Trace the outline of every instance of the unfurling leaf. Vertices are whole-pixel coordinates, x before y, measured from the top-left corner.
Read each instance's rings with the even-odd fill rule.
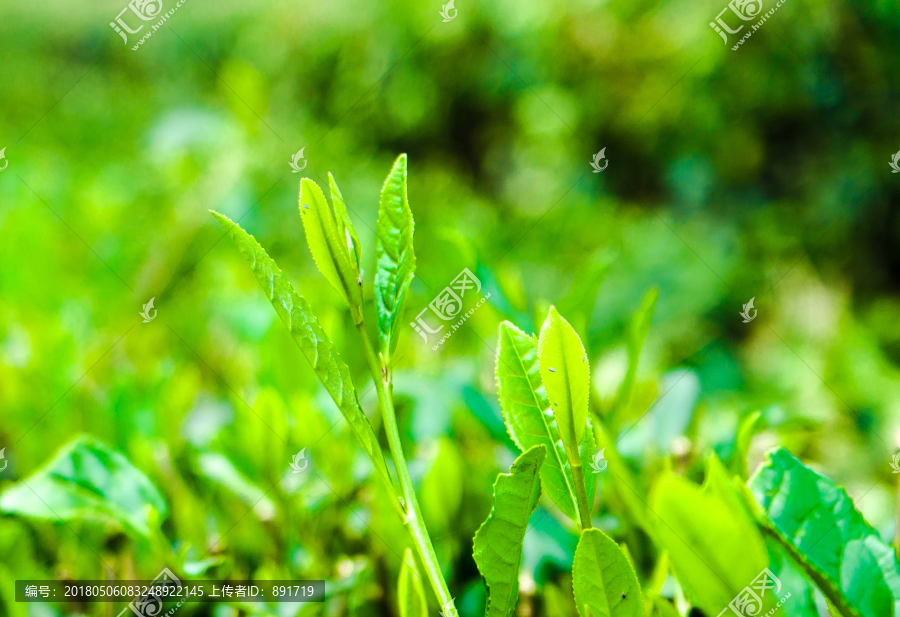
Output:
[[[641,617],[643,613],[643,602],[640,587],[634,570],[622,549],[611,539],[598,529],[587,529],[582,532],[575,554],[572,573],[574,594],[579,614],[584,617],[589,614],[595,617]]]
[[[628,364],[625,377],[619,388],[610,414],[612,422],[617,426],[622,420],[622,413],[626,411],[632,395],[642,347],[649,331],[659,293],[658,288],[653,287],[644,294],[640,307],[632,317],[628,329],[626,342],[627,346]]]
[[[764,540],[751,514],[736,489],[729,481],[724,468],[715,456],[711,455],[707,462],[706,480],[702,488],[682,477],[669,473],[664,473],[651,490],[649,506],[654,516],[656,541],[667,551],[674,572],[691,600],[708,615],[718,615],[742,588],[750,584],[770,562]]]
[[[407,198],[407,155],[401,154],[397,159],[382,188],[378,215],[376,253],[377,267],[375,278],[375,298],[380,338],[380,348],[387,364],[397,340],[397,330],[402,318],[402,312],[406,294],[415,272],[416,263],[413,244],[414,222]]]
[[[509,322],[503,322],[500,327],[499,348],[496,363],[496,375],[499,399],[505,423],[511,437],[520,450],[524,451],[537,445],[544,445],[547,449],[547,457],[541,468],[542,489],[553,503],[574,522],[578,523],[578,505],[574,486],[575,480],[572,469],[561,441],[553,408],[549,405],[540,372],[536,345],[534,340]],[[584,468],[589,469],[596,449],[592,430],[587,429],[578,445],[580,460]],[[585,477],[585,482],[588,502],[593,503],[596,487],[596,474],[588,473]]]
[[[252,270],[264,292],[317,376],[340,410],[386,485],[392,486],[382,452],[372,427],[360,406],[351,379],[349,369],[318,322],[308,302],[296,292],[275,263],[253,237],[225,216],[213,212]]]
[[[398,597],[400,617],[428,617],[426,597],[422,579],[416,563],[414,555],[411,549],[407,548],[404,554],[404,558],[401,567],[398,585]]]
[[[549,314],[542,327],[538,345],[538,355],[541,375],[549,402],[552,407],[569,462],[573,465],[581,465],[578,456],[578,446],[586,427],[588,407],[590,372],[585,350],[577,334],[568,322],[560,316],[555,307],[551,306]]]
[[[116,522],[128,532],[150,538],[154,527],[167,516],[167,507],[163,498],[152,482],[123,456],[95,438],[87,436],[80,436],[63,447],[53,459],[26,479],[9,487],[0,494],[0,513],[58,521],[78,519]]]
[[[359,267],[359,242],[348,215],[345,203],[330,173],[329,178],[332,196],[332,205],[329,205],[320,187],[308,177],[301,180],[300,203],[299,208],[305,231],[308,245],[318,269],[341,296],[351,309],[356,324],[362,320],[362,304],[361,275]]]
[[[828,478],[811,470],[782,447],[768,453],[766,461],[751,478],[747,486],[764,510],[776,537],[842,615],[868,617],[900,617],[900,565],[894,551],[866,521],[844,489],[837,486]]]
[[[518,596],[518,576],[522,553],[522,545],[528,522],[538,503],[540,496],[539,470],[546,456],[546,447],[535,446],[519,456],[512,465],[509,474],[499,474],[494,486],[492,511],[474,536],[474,559],[488,589],[488,599],[485,617],[507,617],[513,614]]]

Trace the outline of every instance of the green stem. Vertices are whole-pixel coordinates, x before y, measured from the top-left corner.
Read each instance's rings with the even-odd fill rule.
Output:
[[[571,465],[573,472],[576,496],[577,499],[582,530],[588,529],[592,529],[591,513],[591,509],[588,501],[586,492],[582,464]]]
[[[406,512],[403,521],[409,532],[435,594],[440,602],[442,612],[448,616],[457,614],[454,605],[421,513],[402,448],[392,397],[392,385],[388,368],[376,356],[363,321],[356,325],[375,381],[379,400],[382,407],[385,431],[388,439],[390,450],[400,481]]]

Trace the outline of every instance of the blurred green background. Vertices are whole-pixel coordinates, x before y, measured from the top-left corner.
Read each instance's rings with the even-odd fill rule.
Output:
[[[137,538],[107,524],[0,518],[0,615],[49,617],[57,608],[13,603],[12,580],[26,578],[153,578],[164,565],[210,578],[324,578],[340,592],[323,604],[285,606],[304,615],[395,615],[396,576],[406,539],[352,434],[208,209],[224,212],[255,236],[307,299],[354,372],[364,408],[377,425],[377,402],[348,311],[314,267],[296,209],[300,177],[335,174],[363,245],[366,290],[371,295],[378,192],[396,154],[408,152],[418,268],[406,306],[409,322],[465,267],[477,275],[490,299],[436,352],[404,323],[395,368],[402,434],[430,529],[462,616],[481,615],[484,589],[472,559],[472,536],[489,511],[493,480],[516,454],[501,420],[493,375],[498,323],[506,319],[534,332],[555,303],[586,338],[597,406],[609,408],[626,370],[625,328],[647,289],[660,292],[619,447],[646,482],[669,454],[691,474],[709,447],[729,460],[739,419],[761,409],[766,427],[753,443],[751,470],[767,448],[780,444],[845,486],[886,540],[897,534],[895,481],[889,466],[900,427],[900,179],[887,164],[900,145],[900,5],[886,1],[789,0],[735,53],[708,26],[724,2],[459,1],[455,20],[442,22],[439,3],[188,1],[135,52],[108,26],[125,4],[54,1],[0,4],[0,143],[10,164],[0,175],[0,442],[8,461],[0,489],[32,473],[78,433],[92,434],[123,454],[161,490],[168,507],[161,538]],[[553,512],[534,525],[526,539],[520,614],[572,615],[569,569],[577,535]],[[620,522],[601,480],[595,516],[615,536]],[[188,604],[181,611],[231,617],[240,607]],[[303,447],[316,474],[289,474],[291,457]],[[596,175],[588,162],[603,147],[610,166]],[[759,317],[745,325],[738,313],[753,296]],[[301,147],[309,166],[295,175],[287,163]],[[148,324],[137,315],[152,296],[159,316]],[[111,616],[112,605],[90,604],[77,610]]]

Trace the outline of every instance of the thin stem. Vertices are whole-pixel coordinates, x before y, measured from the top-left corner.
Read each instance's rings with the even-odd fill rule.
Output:
[[[441,605],[443,614],[448,615],[457,615],[452,597],[442,574],[439,563],[421,513],[402,448],[392,397],[392,385],[388,367],[376,356],[363,321],[356,325],[375,381],[379,400],[382,407],[385,431],[388,439],[391,454],[397,469],[406,510],[403,521],[409,532],[433,589]]]
[[[591,513],[591,509],[588,501],[586,492],[582,464],[572,465],[576,496],[577,499],[582,530],[588,529],[592,529]]]

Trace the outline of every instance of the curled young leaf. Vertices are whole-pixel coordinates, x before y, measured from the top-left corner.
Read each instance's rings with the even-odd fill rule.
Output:
[[[290,332],[292,337],[345,418],[385,484],[392,488],[391,481],[379,443],[370,423],[360,407],[355,389],[351,380],[349,368],[340,356],[337,350],[320,325],[307,301],[295,291],[285,276],[256,240],[239,226],[223,215],[213,212],[252,270],[265,294]]]
[[[518,577],[524,538],[528,522],[538,503],[541,491],[539,476],[539,471],[546,455],[546,447],[535,446],[519,456],[510,468],[510,474],[499,474],[494,486],[493,504],[490,515],[481,526],[474,537],[474,559],[488,589],[488,601],[485,617],[508,617],[513,614],[518,596]]]
[[[378,217],[376,250],[377,268],[375,279],[375,298],[379,329],[381,353],[388,363],[397,339],[397,329],[402,318],[402,311],[406,294],[415,272],[416,263],[413,244],[414,222],[407,198],[407,155],[401,154],[395,162],[382,188]]]
[[[590,368],[582,342],[570,324],[560,316],[556,308],[551,306],[549,314],[542,327],[538,344],[538,355],[541,375],[559,430],[569,461],[573,465],[580,465],[578,454],[578,444],[585,430],[587,418],[590,376]]]
[[[308,177],[301,180],[300,203],[299,208],[305,231],[308,245],[318,269],[341,296],[351,309],[356,324],[362,320],[362,304],[361,277],[359,266],[359,242],[348,216],[345,203],[333,179],[329,174],[333,205],[329,205],[320,187]]]

